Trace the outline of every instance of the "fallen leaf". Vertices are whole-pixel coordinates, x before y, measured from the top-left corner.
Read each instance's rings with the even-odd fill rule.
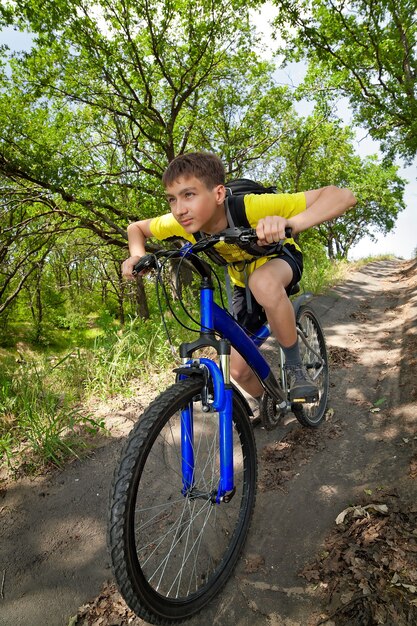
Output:
[[[336,517],[335,523],[338,525],[342,523],[348,513],[352,512],[354,517],[364,517],[368,515],[368,510],[373,510],[380,513],[384,514],[388,514],[388,509],[387,505],[383,504],[370,504],[363,506],[352,506],[345,509]]]
[[[382,405],[386,400],[387,399],[383,397],[383,398],[378,399],[375,403],[374,401],[374,406],[377,407]]]
[[[414,594],[417,593],[417,588],[416,586],[405,583],[399,583],[401,582],[397,583],[396,582],[395,586],[400,587],[400,586],[405,588]]]

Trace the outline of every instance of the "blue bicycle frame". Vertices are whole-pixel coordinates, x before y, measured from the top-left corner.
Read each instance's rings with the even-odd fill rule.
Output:
[[[238,323],[223,309],[214,302],[214,292],[210,279],[204,278],[200,291],[200,339],[192,343],[181,344],[180,351],[185,368],[205,368],[213,384],[213,401],[209,404],[203,402],[203,409],[219,411],[219,437],[220,477],[218,491],[214,499],[216,503],[230,499],[234,491],[233,464],[233,430],[232,415],[233,394],[237,390],[231,386],[229,370],[230,344],[234,347],[251,367],[263,386],[284,409],[287,405],[287,400],[270,367],[257,348],[271,335],[268,325],[262,326],[253,338],[249,337]],[[191,494],[194,486],[194,466],[193,421],[191,406],[182,412],[181,421],[181,445],[183,494]],[[219,353],[221,369],[212,359],[201,358],[196,361],[190,358],[195,349],[209,345],[215,347]],[[219,333],[223,340],[217,340],[214,333]]]

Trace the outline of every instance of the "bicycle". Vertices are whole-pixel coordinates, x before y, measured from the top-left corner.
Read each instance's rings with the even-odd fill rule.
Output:
[[[234,569],[248,533],[256,497],[257,455],[249,403],[230,379],[230,345],[234,346],[252,367],[265,391],[261,409],[262,424],[269,429],[275,427],[287,412],[292,411],[303,426],[317,427],[324,417],[327,403],[329,380],[325,339],[319,320],[308,303],[311,293],[300,296],[293,302],[302,359],[320,392],[314,402],[305,405],[289,402],[282,354],[278,381],[259,349],[270,334],[268,324],[250,337],[229,313],[214,301],[213,269],[197,254],[220,241],[232,243],[253,241],[257,239],[255,230],[234,228],[200,239],[195,245],[187,244],[179,250],[164,251],[143,257],[135,267],[136,272],[164,266],[160,259],[180,259],[180,264],[186,260],[201,277],[199,338],[180,346],[181,366],[175,369],[176,381],[150,404],[133,428],[123,448],[119,465],[116,469],[112,489],[108,540],[115,579],[128,606],[140,617],[153,624],[169,624],[185,620],[202,609],[222,588]],[[216,349],[217,359],[193,357],[197,350],[208,347]]]

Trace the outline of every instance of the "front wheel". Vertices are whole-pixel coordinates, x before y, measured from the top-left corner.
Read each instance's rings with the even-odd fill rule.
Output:
[[[315,313],[311,307],[307,305],[302,305],[297,312],[296,322],[299,330],[298,340],[302,362],[313,382],[317,385],[319,393],[317,402],[307,404],[295,403],[292,404],[292,411],[300,423],[304,426],[317,427],[322,420],[326,412],[328,398],[329,384],[329,375],[328,358],[324,334],[319,321]]]
[[[120,590],[129,607],[140,617],[153,624],[168,624],[182,621],[197,612],[221,590],[236,564],[248,532],[255,500],[257,466],[255,441],[246,407],[238,394],[233,393],[233,444],[235,495],[227,502],[216,503],[210,495],[216,492],[219,482],[219,415],[215,412],[203,412],[201,402],[204,381],[189,378],[178,382],[163,393],[149,406],[133,429],[123,450],[119,467],[116,471],[112,491],[109,532],[109,542],[114,574]],[[183,490],[181,449],[181,410],[190,410],[193,418],[194,489]]]

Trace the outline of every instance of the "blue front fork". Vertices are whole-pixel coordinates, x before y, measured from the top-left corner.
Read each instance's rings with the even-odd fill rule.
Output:
[[[202,406],[202,410],[206,408],[207,412],[214,411],[219,412],[219,440],[220,478],[216,500],[217,504],[228,494],[233,491],[234,486],[233,471],[233,391],[230,385],[225,385],[222,372],[214,361],[201,357],[198,361],[199,367],[206,367],[209,371],[209,376],[213,384],[214,398],[210,405]],[[181,411],[181,445],[183,494],[190,493],[194,486],[194,469],[195,465],[194,452],[192,404]],[[189,361],[187,364],[195,366],[196,361]]]
[[[216,503],[227,499],[228,495],[232,494],[234,489],[233,466],[233,391],[228,378],[228,372],[222,371],[214,361],[205,358],[201,358],[196,361],[189,360],[186,365],[195,366],[197,363],[200,368],[207,368],[210,379],[213,385],[213,400],[209,403],[207,397],[201,407],[208,412],[213,411],[219,412],[219,440],[220,478],[217,493],[213,498]],[[181,444],[183,495],[191,493],[195,485],[194,467],[195,467],[192,406],[191,404],[181,412]],[[208,333],[213,331],[213,289],[201,289],[201,333]]]
[[[197,362],[185,358],[185,365],[206,368],[213,385],[213,401],[209,404],[208,399],[204,399],[201,406],[208,411],[219,411],[219,436],[220,478],[217,494],[215,498],[215,502],[226,501],[233,495],[234,486],[233,467],[233,424],[232,417],[233,391],[230,383],[227,359],[226,355],[221,370],[213,360],[201,358]],[[259,330],[256,336],[250,339],[239,325],[225,313],[223,309],[214,303],[212,288],[202,288],[200,294],[201,326],[202,345],[214,345],[209,343],[204,344],[204,336],[213,336],[213,330],[220,333],[223,337],[228,338],[245,357],[247,361],[259,375],[262,380],[267,380],[270,373],[270,366],[259,352],[256,346],[260,346],[270,334],[269,328],[265,325]],[[181,422],[181,442],[183,494],[191,494],[195,486],[194,470],[195,466],[194,451],[192,405],[182,411]]]

